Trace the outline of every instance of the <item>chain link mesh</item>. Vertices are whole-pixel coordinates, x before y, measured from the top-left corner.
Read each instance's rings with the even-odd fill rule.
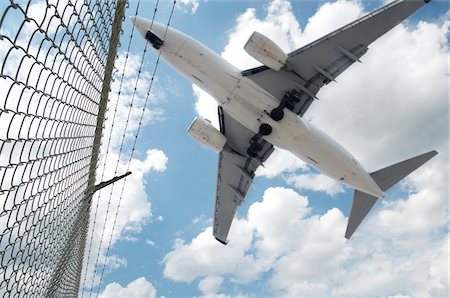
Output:
[[[101,112],[105,110],[109,85],[105,86],[105,78],[110,77],[116,53],[118,38],[111,38],[120,28],[124,16],[118,16],[116,9],[122,1],[91,0],[77,1],[63,0],[57,1],[41,1],[1,2],[0,7],[1,18],[0,23],[0,297],[54,296],[75,297],[78,293],[84,249],[85,245],[96,165],[103,121]]]

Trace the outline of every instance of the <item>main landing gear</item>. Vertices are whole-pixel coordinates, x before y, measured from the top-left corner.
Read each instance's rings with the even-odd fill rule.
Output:
[[[272,131],[272,127],[268,124],[264,123],[260,125],[259,132],[254,136],[250,139],[250,145],[248,149],[247,150],[247,154],[251,157],[255,158],[258,156],[258,152],[262,150],[262,145],[260,141],[262,140],[263,136],[271,135]]]
[[[286,93],[280,103],[278,107],[274,109],[270,112],[270,115],[273,120],[278,122],[279,121],[283,119],[284,115],[284,108],[287,108],[292,111],[295,107],[300,101],[300,94],[295,89],[291,91]]]

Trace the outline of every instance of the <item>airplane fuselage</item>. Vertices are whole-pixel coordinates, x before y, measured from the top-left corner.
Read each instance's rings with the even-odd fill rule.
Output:
[[[302,160],[321,172],[358,190],[379,197],[383,196],[383,192],[369,174],[353,156],[333,139],[309,122],[287,109],[284,110],[284,117],[279,121],[274,121],[268,113],[279,105],[279,100],[275,98],[258,85],[241,74],[242,72],[213,51],[196,40],[175,29],[169,27],[166,34],[166,26],[154,22],[151,29],[157,36],[164,36],[164,44],[159,50],[163,59],[174,68],[198,86],[213,96],[226,113],[257,134],[262,123],[269,124],[272,128],[272,132],[262,138],[275,146],[289,151]],[[134,24],[140,33],[145,37],[146,31],[150,29],[150,24],[147,20],[139,18]]]

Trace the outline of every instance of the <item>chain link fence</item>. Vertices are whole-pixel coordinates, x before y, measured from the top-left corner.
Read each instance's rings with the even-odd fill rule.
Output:
[[[90,0],[78,1],[74,0],[2,1],[0,5],[0,240],[0,297],[21,297],[46,296],[73,297],[78,295],[92,195],[94,190],[95,172],[111,76],[123,19],[124,1]]]

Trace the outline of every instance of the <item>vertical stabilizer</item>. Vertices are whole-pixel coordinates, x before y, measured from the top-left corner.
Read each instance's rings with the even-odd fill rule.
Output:
[[[382,169],[371,174],[372,177],[382,190],[386,191],[412,172],[418,168],[437,154],[437,151],[430,151],[430,152],[417,156]],[[351,237],[376,202],[378,198],[374,196],[355,190],[353,201],[345,236],[348,240]]]

